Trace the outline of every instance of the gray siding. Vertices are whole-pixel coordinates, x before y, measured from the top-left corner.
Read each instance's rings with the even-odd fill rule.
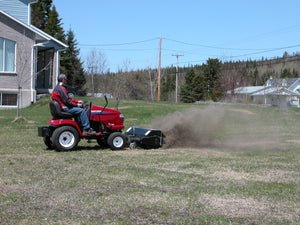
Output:
[[[29,24],[28,21],[28,4],[32,1],[28,0],[0,0],[0,9],[4,11],[10,15],[25,23],[25,24]]]
[[[17,93],[18,91],[18,86],[22,87],[23,95],[22,93],[23,104],[22,102],[23,107],[28,106],[31,102],[30,96],[31,82],[31,67],[32,51],[32,47],[35,43],[34,38],[34,33],[28,30],[19,24],[0,13],[0,37],[11,40],[16,42],[16,73],[10,73],[0,72],[0,91],[4,92]]]

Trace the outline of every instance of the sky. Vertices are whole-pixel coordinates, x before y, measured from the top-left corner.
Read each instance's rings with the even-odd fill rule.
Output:
[[[178,58],[178,67],[203,64],[210,58],[217,58],[222,61],[257,60],[264,58],[269,59],[282,56],[286,52],[291,55],[300,52],[300,0],[294,0],[86,0],[82,1],[76,0],[52,0],[62,21],[63,27],[66,32],[70,29],[74,32],[80,51],[80,59],[85,62],[92,51],[102,52],[107,61],[107,69],[114,73],[120,70],[154,69],[158,67],[159,57],[159,44],[161,36],[161,68],[175,66]]]

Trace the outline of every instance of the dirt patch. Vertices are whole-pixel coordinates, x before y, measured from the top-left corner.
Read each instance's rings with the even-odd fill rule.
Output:
[[[137,121],[139,119],[135,118],[130,118],[126,119],[126,121]]]
[[[205,175],[208,177],[214,177],[221,181],[224,180],[234,180],[240,182],[244,181],[246,182],[250,181],[271,182],[291,183],[298,182],[300,181],[299,174],[299,173],[293,171],[275,170],[266,170],[255,172],[250,173],[242,172],[238,172],[230,170],[226,171],[217,171],[212,174]]]
[[[291,143],[300,144],[300,140],[286,140],[286,142]]]
[[[26,189],[18,185],[0,185],[0,192],[3,193],[19,192],[25,192],[26,190]]]
[[[242,109],[230,109],[230,111],[239,112],[244,113],[250,115],[254,114],[254,113],[248,110]]]
[[[199,198],[200,203],[206,202],[208,212],[235,218],[237,217],[244,218],[252,218],[263,217],[265,221],[269,219],[270,220],[275,218],[279,220],[298,220],[300,216],[296,216],[299,211],[299,204],[295,204],[278,202],[270,202],[266,200],[262,199],[258,200],[251,198],[240,198],[236,196],[227,196],[221,197],[207,194]]]
[[[24,122],[32,124],[36,122],[35,121],[27,120],[26,118],[22,117],[15,117],[15,118],[12,122],[12,123],[19,122]]]

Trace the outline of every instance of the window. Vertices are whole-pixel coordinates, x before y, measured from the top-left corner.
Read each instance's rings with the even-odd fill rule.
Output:
[[[0,38],[0,71],[9,72],[15,72],[15,54],[16,42],[2,38]]]
[[[1,93],[0,91],[0,106],[17,106],[17,94],[15,93]]]

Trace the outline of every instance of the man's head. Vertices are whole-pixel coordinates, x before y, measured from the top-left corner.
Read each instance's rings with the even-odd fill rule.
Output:
[[[67,78],[65,74],[60,74],[58,77],[58,82],[68,83],[67,82]]]

